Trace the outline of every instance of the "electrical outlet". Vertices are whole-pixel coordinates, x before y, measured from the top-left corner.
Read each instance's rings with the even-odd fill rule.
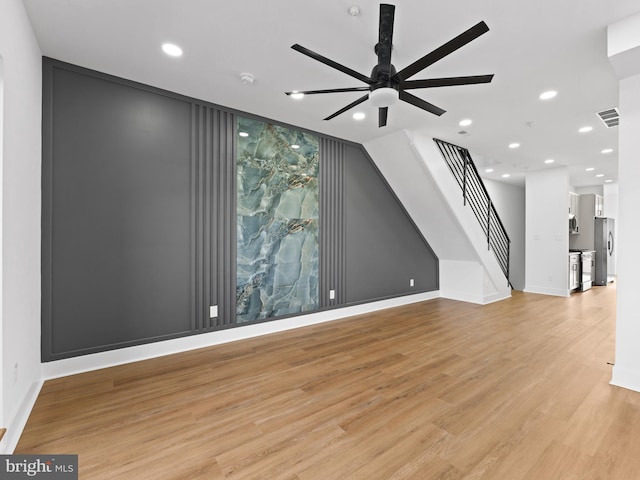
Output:
[[[409,283],[410,283],[410,287],[414,287],[414,279],[412,278]]]
[[[218,306],[216,305],[212,305],[214,306],[210,306],[210,318],[217,318],[218,316]]]
[[[329,293],[329,298],[330,300],[334,300],[335,298],[335,290],[330,290]]]

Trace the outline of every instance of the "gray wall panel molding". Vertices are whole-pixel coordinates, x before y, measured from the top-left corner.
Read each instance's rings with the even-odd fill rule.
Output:
[[[435,258],[435,253],[426,239],[423,235],[420,229],[415,223],[413,219],[395,193],[393,189],[365,148],[362,145],[354,144],[353,147],[357,148],[368,161],[371,167],[377,174],[379,178],[383,183],[385,185],[388,192],[395,201],[400,210],[402,211],[407,220],[412,226],[416,235],[418,235],[424,245]],[[439,279],[438,275],[435,276]]]
[[[207,126],[211,124],[207,114],[207,109],[199,105],[191,104],[192,123],[191,128],[192,143],[191,148],[191,180],[194,186],[194,194],[191,199],[192,207],[190,214],[194,232],[195,248],[192,256],[195,268],[194,288],[192,293],[193,303],[196,312],[193,330],[202,330],[209,327],[209,310],[208,306],[210,286],[207,264],[210,248],[209,249],[210,236],[205,235],[207,221],[211,215],[206,187],[204,183],[206,178],[204,171],[208,164],[206,145],[207,133]]]
[[[194,224],[190,219],[194,190],[190,152],[191,105],[183,99],[136,88],[46,61],[43,66],[45,101],[43,112],[44,132],[55,132],[43,145],[43,288],[43,360],[53,360],[190,334],[195,324],[193,297]]]
[[[347,146],[345,150],[344,174],[346,241],[346,295],[345,304],[349,305],[416,293],[438,290],[438,259],[366,152],[363,147]]]
[[[346,237],[344,203],[344,177],[345,143],[327,138],[320,138],[320,153],[321,159],[319,176],[320,180],[320,308],[340,306],[345,303],[346,295],[346,283],[345,279],[346,271],[345,253]],[[334,291],[335,298],[330,298],[330,291]]]
[[[52,68],[50,59],[43,59],[43,114],[42,137],[42,177],[41,181],[42,189],[42,231],[41,254],[42,258],[41,315],[41,347],[42,357],[46,359],[50,358],[52,353],[51,338],[52,334],[52,242],[53,204],[52,200],[53,192],[52,184],[53,172],[52,149],[53,135],[53,124],[47,120],[52,117],[53,107],[53,89]]]
[[[438,289],[437,259],[362,146],[95,71],[46,58],[43,62],[42,358],[47,361],[216,330],[236,327],[236,258],[237,236],[236,115],[315,134],[320,139],[319,188],[319,269],[320,309],[332,308]],[[217,306],[218,316],[210,319],[210,306]],[[415,288],[406,286],[409,277],[415,278]]]
[[[212,174],[211,178],[213,209],[215,221],[211,225],[210,235],[214,240],[216,248],[212,249],[212,261],[210,267],[214,296],[211,301],[210,305],[218,305],[219,316],[211,326],[219,328],[235,326],[236,282],[236,183],[235,151],[236,125],[235,115],[224,111],[210,109],[213,119],[213,125],[211,169]]]
[[[235,276],[235,228],[235,141],[235,115],[203,105],[193,104],[193,154],[197,159],[197,166],[194,175],[197,180],[197,197],[194,217],[197,227],[197,246],[196,263],[198,282],[195,304],[198,310],[197,330],[210,330],[233,325],[235,321],[235,290],[230,282]],[[210,309],[213,305],[218,308],[218,317],[211,318]]]

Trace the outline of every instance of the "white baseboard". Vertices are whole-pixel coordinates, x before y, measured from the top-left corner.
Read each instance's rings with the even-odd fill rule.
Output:
[[[548,295],[566,297],[570,297],[570,291],[567,289],[560,289],[544,287],[534,286],[526,286],[523,291],[526,293],[530,293]]]
[[[636,371],[627,370],[623,369],[616,365],[612,368],[612,379],[610,383],[612,385],[624,388],[633,391],[640,392],[640,372]]]
[[[12,454],[16,447],[35,403],[42,387],[44,381],[42,380],[33,384],[29,390],[17,413],[7,428],[6,433],[0,445],[0,454]]]
[[[255,337],[321,323],[367,313],[379,310],[428,300],[440,297],[440,291],[434,291],[373,302],[278,320],[170,340],[104,352],[44,363],[42,365],[43,378],[47,380],[152,358]]]
[[[510,287],[507,291],[503,292],[497,292],[493,294],[487,295],[484,296],[483,303],[484,305],[500,301],[507,299],[511,297],[511,290]]]
[[[442,297],[447,299],[477,304],[483,304],[483,296],[478,294],[473,294],[468,292],[447,290],[442,292]]]
[[[453,300],[483,305],[503,300],[511,297],[510,289],[508,292],[504,293],[499,292],[489,295],[474,294],[472,293],[460,291],[442,291],[442,297]]]

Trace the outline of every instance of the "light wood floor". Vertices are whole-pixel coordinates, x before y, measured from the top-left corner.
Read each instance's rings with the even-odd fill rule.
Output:
[[[517,293],[510,300],[484,306],[439,299],[283,333],[46,382],[15,453],[78,453],[81,480],[116,479],[156,479],[375,480],[379,479],[628,480],[640,478],[640,394],[609,385],[614,352],[615,286],[596,288],[568,299]]]

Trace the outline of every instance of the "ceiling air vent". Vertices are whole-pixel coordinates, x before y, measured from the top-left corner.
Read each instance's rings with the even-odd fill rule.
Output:
[[[619,125],[619,114],[616,106],[612,108],[602,111],[597,113],[597,114],[606,126],[609,128],[615,127]]]

